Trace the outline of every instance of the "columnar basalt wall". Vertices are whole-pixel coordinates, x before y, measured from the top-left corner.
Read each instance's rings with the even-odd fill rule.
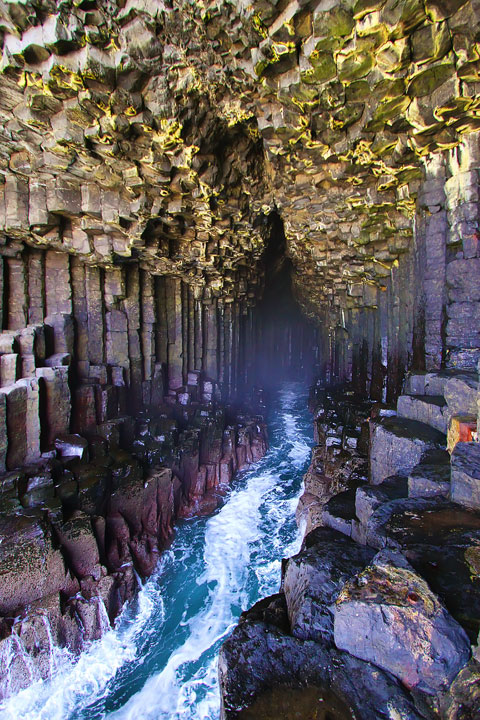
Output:
[[[323,314],[323,341],[319,346],[330,349],[324,354],[324,375],[335,382],[352,381],[356,390],[375,399],[391,401],[399,397],[407,368],[434,370],[445,368],[475,370],[480,356],[480,337],[477,329],[478,301],[477,278],[479,208],[478,199],[480,152],[477,136],[470,136],[453,150],[435,155],[424,161],[423,178],[418,184],[416,211],[410,226],[411,237],[398,259],[377,284],[361,281],[350,284],[343,294],[345,308],[339,307],[337,298],[330,311]]]
[[[173,403],[179,396],[184,404],[201,392],[204,399],[231,400],[253,382],[245,358],[245,346],[254,350],[258,331],[247,303],[213,298],[204,299],[180,278],[153,276],[135,263],[106,268],[89,265],[66,253],[53,250],[44,251],[9,242],[2,255],[3,307],[4,329],[0,336],[0,364],[1,394],[7,409],[3,422],[3,444],[7,447],[3,467],[10,469],[39,458],[42,451],[50,449],[56,437],[71,431],[81,434],[106,431],[104,425],[118,418],[161,403],[165,394]],[[31,440],[21,439],[20,429],[26,425],[31,429]],[[199,387],[200,375],[209,381],[208,389]]]

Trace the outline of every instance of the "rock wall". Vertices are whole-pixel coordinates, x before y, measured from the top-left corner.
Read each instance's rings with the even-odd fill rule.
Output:
[[[323,375],[334,382],[352,382],[356,391],[377,400],[393,401],[399,394],[408,368],[437,370],[443,367],[476,370],[480,344],[477,328],[478,300],[477,260],[479,256],[478,243],[479,211],[478,197],[480,153],[477,136],[471,136],[451,151],[424,160],[423,179],[418,182],[416,212],[410,223],[411,235],[391,269],[386,268],[380,284],[359,282],[350,284],[345,294],[345,309],[338,307],[338,301],[332,303],[331,311],[323,314],[323,333],[320,347],[323,352]],[[390,242],[400,242],[395,235]]]
[[[55,437],[71,432],[108,434],[117,419],[164,402],[189,404],[190,400],[240,402],[258,381],[263,364],[275,363],[280,375],[294,366],[301,371],[303,353],[313,356],[306,373],[312,371],[315,331],[296,316],[294,322],[280,316],[275,332],[254,307],[262,289],[263,265],[257,265],[257,296],[251,289],[249,298],[238,298],[212,297],[208,289],[191,286],[180,277],[153,274],[134,261],[109,268],[86,263],[74,255],[54,250],[41,250],[8,240],[1,253],[3,297],[2,313],[4,330],[0,334],[0,396],[4,413],[0,416],[3,453],[0,467],[10,469],[37,460],[42,453],[52,448]],[[18,430],[27,427],[26,437]]]

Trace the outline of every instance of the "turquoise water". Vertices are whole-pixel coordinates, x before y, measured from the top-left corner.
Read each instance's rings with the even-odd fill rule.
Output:
[[[58,670],[51,680],[37,683],[8,700],[0,708],[0,720],[94,720],[107,717],[120,720],[219,720],[219,701],[217,679],[217,656],[220,645],[235,625],[241,612],[262,597],[278,591],[282,557],[296,553],[301,543],[294,516],[312,446],[311,417],[307,410],[307,390],[299,384],[290,383],[281,388],[273,399],[269,417],[270,450],[262,460],[235,480],[222,507],[211,516],[182,522],[178,527],[173,545],[163,556],[155,573],[144,585],[137,598],[126,607],[116,626],[75,660],[64,653],[54,659]]]

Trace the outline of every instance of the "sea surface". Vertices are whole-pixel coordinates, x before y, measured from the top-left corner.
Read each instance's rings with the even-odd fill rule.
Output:
[[[264,458],[235,479],[221,507],[211,516],[180,522],[171,548],[164,553],[154,574],[145,582],[137,597],[126,606],[113,629],[107,631],[101,640],[94,642],[76,659],[64,651],[52,651],[51,665],[53,678],[38,682],[0,704],[0,720],[96,720],[102,718],[128,720],[218,720],[220,702],[217,675],[217,659],[219,647],[237,623],[240,613],[261,598],[279,591],[281,559],[298,551],[301,540],[295,521],[295,511],[312,446],[312,420],[307,408],[307,389],[300,384],[288,383],[279,388],[272,398],[269,414],[270,449]]]

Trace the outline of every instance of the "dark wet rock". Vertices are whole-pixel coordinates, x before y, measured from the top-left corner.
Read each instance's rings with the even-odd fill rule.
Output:
[[[458,674],[446,694],[440,698],[438,705],[440,714],[448,720],[477,720],[480,704],[480,663],[473,658]]]
[[[476,442],[465,443],[461,442],[455,446],[452,454],[451,463],[451,497],[453,501],[467,507],[480,510],[480,444]]]
[[[356,516],[366,528],[371,517],[376,510],[387,503],[396,500],[406,498],[408,494],[408,490],[407,479],[402,476],[394,476],[385,479],[376,486],[365,485],[357,489],[355,499],[355,508]]]
[[[448,498],[450,495],[450,478],[451,474],[450,463],[450,458],[446,452],[447,458],[440,454],[436,459],[434,454],[430,453],[425,456],[423,461],[413,468],[408,477],[408,497],[415,498],[441,497]]]
[[[402,418],[387,418],[371,424],[370,469],[370,480],[372,484],[379,484],[384,478],[397,474],[406,475],[419,463],[426,452],[435,449],[444,449],[446,445],[446,438],[444,434],[419,421]]]
[[[452,681],[470,657],[470,645],[468,637],[462,628],[448,613],[437,597],[433,594],[425,581],[417,574],[401,554],[390,551],[382,551],[376,555],[371,564],[353,580],[346,583],[336,602],[334,626],[335,645],[359,658],[369,661],[395,675],[409,688],[417,688],[428,694],[435,694],[448,688]]]
[[[398,416],[424,423],[432,427],[445,434],[447,431],[447,419],[446,415],[447,405],[443,396],[431,396],[433,395],[417,396],[403,395],[398,398],[397,405],[397,410]]]
[[[88,441],[77,434],[58,436],[55,440],[55,447],[60,456],[65,458],[76,457],[82,460],[86,458],[88,446]]]
[[[431,588],[441,599],[449,611],[468,633],[472,642],[475,642],[480,628],[480,562],[478,558],[478,547],[480,543],[480,514],[461,506],[437,499],[410,501],[402,507],[391,508],[382,531],[385,543],[391,547],[400,548],[416,571],[426,580]]]
[[[310,404],[315,416],[314,427],[315,440],[319,443],[313,448],[310,465],[304,479],[305,492],[300,499],[296,514],[298,524],[307,533],[316,528],[326,525],[349,535],[357,532],[355,515],[353,511],[352,496],[359,485],[366,482],[367,468],[362,439],[366,431],[368,438],[368,424],[366,420],[370,411],[371,404],[349,398],[347,393],[328,392],[324,389],[316,387],[311,393]],[[334,499],[340,493],[344,493],[340,502]],[[347,438],[354,438],[360,442],[347,442]]]
[[[256,603],[250,608],[242,613],[240,617],[240,622],[247,621],[252,623],[261,622],[278,629],[284,633],[289,634],[290,630],[290,622],[288,614],[288,605],[284,591],[277,594],[263,598]]]
[[[282,586],[286,599],[292,635],[298,638],[331,644],[333,637],[333,620],[332,607],[344,583],[362,569],[373,556],[373,552],[354,543],[335,530],[324,528],[317,528],[305,538],[306,548],[297,555],[290,558],[284,562]]]
[[[277,687],[266,690],[257,697],[251,705],[238,713],[238,720],[276,720],[280,717],[285,718],[294,717],[298,720],[308,720],[312,717],[327,718],[331,720],[351,720],[352,714],[347,705],[326,688],[312,686],[305,688],[295,688],[284,686]]]
[[[352,488],[337,494],[333,497],[323,506],[322,519],[322,524],[351,538],[353,524],[356,519],[355,506],[356,488]]]
[[[401,550],[401,545],[389,534],[389,522],[392,517],[399,518],[406,516],[408,517],[421,515],[423,512],[438,508],[443,508],[448,506],[448,502],[442,498],[418,499],[409,498],[405,496],[405,498],[400,498],[378,505],[370,517],[367,523],[367,543],[372,547],[380,549],[387,547]]]

